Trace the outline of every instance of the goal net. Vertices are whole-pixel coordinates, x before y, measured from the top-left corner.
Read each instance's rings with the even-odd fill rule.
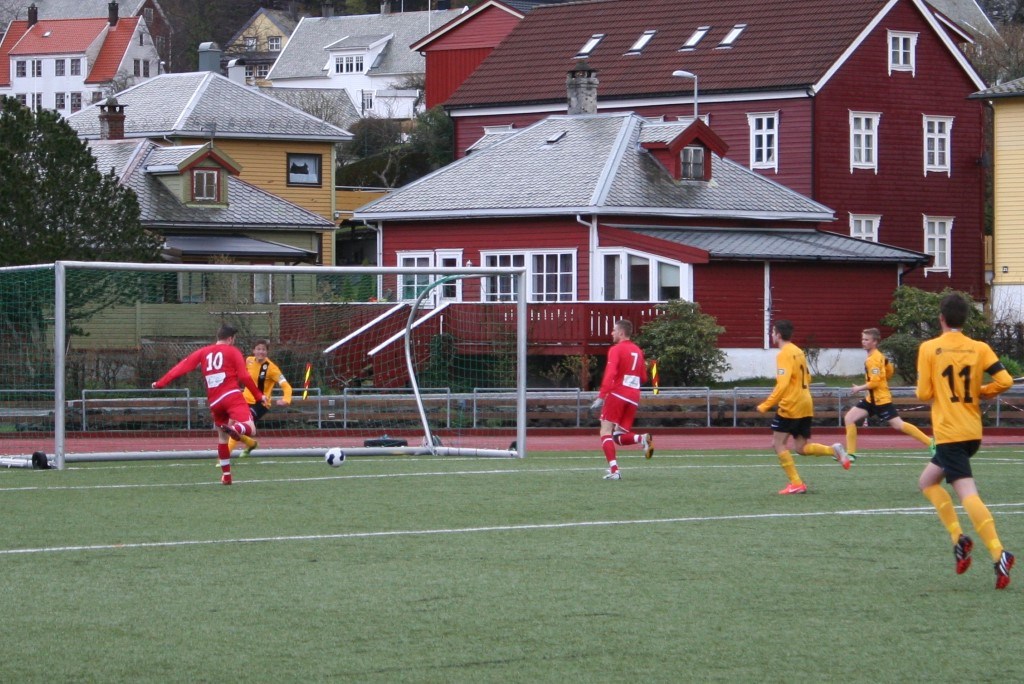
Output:
[[[45,266],[0,268],[0,466],[24,464],[34,452],[44,452],[58,468],[68,461],[213,457],[217,445],[200,372],[192,372],[157,391],[150,384],[194,350],[213,342],[221,323],[237,328],[236,344],[247,358],[260,342],[291,388],[291,402],[283,406],[287,388],[275,383],[269,411],[257,421],[255,456],[318,455],[335,446],[351,456],[387,453],[508,457],[525,455],[526,324],[523,269],[498,268],[403,268],[138,264],[61,262]],[[480,303],[479,290],[483,287],[509,294],[504,302]],[[257,378],[274,383],[272,368],[255,360]]]

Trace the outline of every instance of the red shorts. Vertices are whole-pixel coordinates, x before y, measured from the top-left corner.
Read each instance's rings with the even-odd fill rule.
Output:
[[[611,422],[624,431],[629,431],[632,427],[636,414],[638,406],[622,399],[615,395],[610,394],[606,398],[600,418],[605,421]]]
[[[252,421],[252,415],[242,393],[239,392],[225,397],[214,406],[210,407],[210,412],[215,426],[223,425],[227,424],[230,418],[238,422],[245,423]]]

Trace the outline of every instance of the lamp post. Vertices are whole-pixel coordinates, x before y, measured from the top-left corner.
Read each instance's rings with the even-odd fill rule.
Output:
[[[698,76],[694,73],[684,70],[677,70],[672,73],[673,77],[688,78],[692,78],[694,82],[693,96],[694,114],[693,113],[694,119],[698,119]]]

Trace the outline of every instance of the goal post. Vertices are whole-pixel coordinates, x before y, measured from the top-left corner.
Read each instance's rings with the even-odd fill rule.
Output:
[[[215,439],[200,375],[192,372],[159,391],[149,385],[194,349],[212,342],[220,323],[238,328],[236,345],[249,357],[257,340],[269,343],[269,355],[292,387],[292,402],[285,406],[275,404],[257,423],[258,456],[321,456],[329,447],[341,447],[349,456],[385,453],[490,457],[525,457],[527,324],[525,268],[355,267],[147,264],[100,262],[56,262],[48,266],[0,268],[0,414],[7,424],[0,431],[0,458],[20,458],[41,450],[52,455],[57,468],[74,461],[213,457]],[[483,302],[482,292],[500,291],[505,300]],[[283,386],[276,386],[272,398],[283,399]]]

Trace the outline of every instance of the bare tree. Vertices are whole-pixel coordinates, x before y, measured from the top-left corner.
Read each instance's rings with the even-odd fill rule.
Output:
[[[998,35],[979,37],[974,44],[966,46],[966,54],[975,69],[986,83],[992,85],[1015,79],[1024,76],[1024,24],[1011,22],[997,24]]]

